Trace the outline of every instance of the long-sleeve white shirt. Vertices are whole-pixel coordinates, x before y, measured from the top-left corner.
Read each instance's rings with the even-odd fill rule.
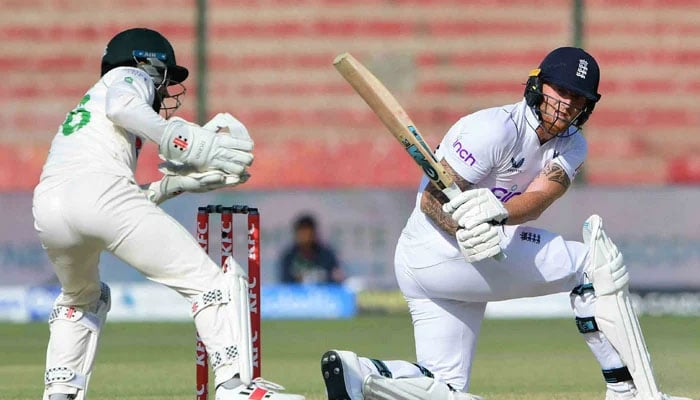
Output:
[[[72,176],[82,171],[106,174],[133,178],[138,154],[143,140],[150,140],[158,144],[168,122],[152,109],[152,105],[156,94],[152,78],[145,72],[137,68],[127,67],[119,67],[108,72],[86,93],[78,106],[68,113],[52,142],[49,154],[40,179],[57,176]]]
[[[587,155],[587,142],[576,126],[569,127],[568,136],[555,137],[541,145],[536,130],[540,121],[524,100],[518,103],[481,110],[462,118],[453,125],[443,138],[436,152],[437,159],[444,158],[453,170],[476,188],[489,188],[503,203],[522,193],[550,161],[557,163],[564,169],[572,181]],[[442,252],[455,257],[460,257],[455,238],[442,231],[420,208],[422,193],[429,181],[424,175],[416,199],[416,205],[404,229],[403,234],[420,242],[436,240],[446,246]],[[437,244],[434,252],[441,253]]]

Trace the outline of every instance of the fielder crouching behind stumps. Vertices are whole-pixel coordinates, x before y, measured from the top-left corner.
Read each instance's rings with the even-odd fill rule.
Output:
[[[156,205],[184,191],[201,192],[238,185],[247,178],[247,168],[253,161],[253,142],[242,124],[229,114],[220,114],[203,127],[169,115],[179,106],[188,70],[176,64],[173,46],[159,33],[143,27],[120,32],[108,44],[102,59],[102,76],[68,115],[55,136],[38,185],[34,190],[33,209],[35,227],[53,265],[62,289],[49,318],[50,332],[46,362],[44,400],[85,399],[101,330],[110,307],[109,286],[100,282],[98,263],[101,251],[108,251],[138,270],[149,279],[172,288],[190,301],[195,325],[210,357],[215,376],[217,400],[247,399],[252,391],[277,400],[303,400],[302,396],[275,392],[279,387],[253,378],[250,340],[246,274],[231,256],[227,274],[207,255],[188,231]],[[156,143],[165,162],[162,180],[141,186],[135,182],[134,173],[138,153],[144,139]]]
[[[330,400],[463,400],[480,398],[467,393],[474,352],[487,302],[569,292],[578,328],[600,365],[606,383],[606,400],[689,400],[662,394],[657,387],[642,334],[628,295],[628,274],[621,254],[604,232],[600,217],[593,215],[583,224],[583,242],[567,241],[555,233],[521,224],[534,220],[568,189],[586,155],[586,140],[580,131],[599,99],[599,66],[591,55],[579,48],[563,47],[551,51],[528,76],[523,100],[517,103],[483,110],[461,118],[444,137],[435,155],[464,192],[451,201],[424,178],[414,209],[398,241],[395,256],[395,272],[399,286],[408,303],[413,322],[417,364],[399,360],[384,361],[361,357],[351,351],[331,350],[322,355],[321,370]],[[504,260],[493,259],[502,249],[506,256]]]

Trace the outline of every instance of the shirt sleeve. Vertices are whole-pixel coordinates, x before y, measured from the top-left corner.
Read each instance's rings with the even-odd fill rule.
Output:
[[[103,81],[108,85],[105,108],[107,117],[116,125],[142,138],[159,143],[168,122],[153,109],[152,105],[156,96],[154,84],[151,77],[143,71],[137,68],[126,68],[113,69],[107,74],[113,74]]]
[[[569,137],[569,140],[558,156],[553,159],[553,161],[560,165],[566,172],[570,180],[573,181],[584,162],[587,155],[587,143],[584,137],[579,133]]]
[[[473,184],[477,184],[490,173],[499,162],[499,157],[503,135],[503,129],[489,112],[471,115],[463,118],[451,127],[441,143],[437,154],[438,158],[444,157],[452,169],[464,179]]]

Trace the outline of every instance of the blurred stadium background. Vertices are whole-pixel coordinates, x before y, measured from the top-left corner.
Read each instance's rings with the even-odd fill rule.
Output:
[[[67,0],[1,0],[0,27],[0,211],[0,321],[44,321],[57,290],[53,273],[32,228],[31,197],[51,140],[59,124],[99,76],[99,64],[105,44],[118,31],[139,25],[161,31],[173,43],[179,63],[191,69],[181,117],[203,122],[218,112],[230,112],[246,124],[257,145],[251,181],[239,189],[202,195],[183,195],[163,205],[169,213],[192,230],[198,204],[247,204],[259,207],[262,214],[262,260],[264,273],[263,318],[292,303],[296,306],[274,317],[317,318],[348,318],[365,311],[406,311],[393,279],[393,245],[413,205],[420,173],[362,101],[330,65],[335,55],[349,50],[379,76],[395,94],[432,146],[460,116],[481,108],[519,101],[528,72],[554,47],[579,44],[594,54],[601,66],[603,96],[585,130],[590,152],[581,181],[537,223],[562,233],[568,239],[580,240],[580,225],[590,213],[600,213],[628,260],[639,310],[646,314],[700,316],[700,223],[695,205],[700,204],[700,68],[700,2],[691,0],[497,0],[485,1],[435,0],[137,0],[80,2]],[[312,211],[319,219],[322,237],[337,250],[350,279],[334,299],[315,293],[290,303],[276,291],[278,253],[291,239],[290,222],[301,211]],[[103,257],[102,277],[114,287],[115,303],[110,320],[188,320],[186,308],[173,292],[151,285],[113,257]],[[489,305],[489,317],[569,317],[568,294]],[[156,147],[148,143],[140,157],[137,178],[143,182],[158,179]],[[239,228],[237,249],[244,249],[243,234]],[[336,312],[327,313],[329,304],[337,304]]]

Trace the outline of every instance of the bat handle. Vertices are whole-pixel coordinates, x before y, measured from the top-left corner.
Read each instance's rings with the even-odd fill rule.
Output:
[[[500,252],[494,256],[492,257],[497,261],[503,261],[507,258],[506,254],[502,251]]]
[[[453,182],[448,186],[441,190],[448,198],[448,199],[452,200],[453,199],[462,193],[461,189],[458,187],[456,183]]]

